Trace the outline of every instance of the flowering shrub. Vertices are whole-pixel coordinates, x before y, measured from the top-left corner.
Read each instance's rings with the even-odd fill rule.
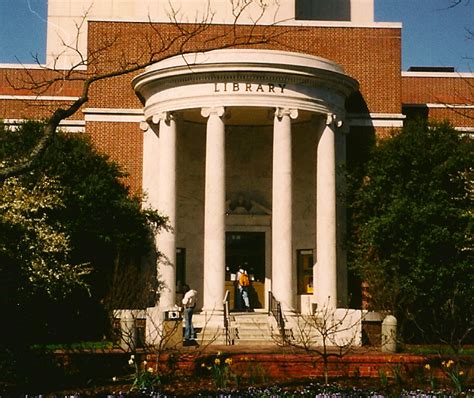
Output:
[[[19,178],[9,178],[0,185],[0,229],[2,237],[0,244],[0,254],[3,258],[8,259],[22,270],[20,274],[25,276],[25,292],[32,290],[41,290],[51,297],[61,297],[80,287],[86,287],[85,276],[92,270],[85,264],[69,264],[71,248],[70,237],[64,232],[64,228],[50,217],[53,210],[64,207],[62,196],[62,189],[57,180],[47,177],[43,177],[33,185],[24,184]]]

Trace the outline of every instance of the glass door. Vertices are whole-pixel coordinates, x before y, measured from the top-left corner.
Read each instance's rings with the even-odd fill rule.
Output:
[[[250,304],[251,308],[263,308],[265,300],[264,282],[265,282],[265,232],[226,232],[226,289],[229,289],[231,294],[231,308],[234,308],[235,299],[237,292],[236,286],[237,282],[235,279],[238,271],[241,267],[248,272],[251,280],[251,284],[249,288]]]

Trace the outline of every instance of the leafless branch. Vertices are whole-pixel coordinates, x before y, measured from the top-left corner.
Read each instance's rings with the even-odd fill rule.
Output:
[[[120,36],[104,37],[101,44],[94,48],[89,48],[87,56],[79,50],[79,38],[81,30],[87,19],[87,13],[76,26],[76,36],[73,44],[63,42],[63,52],[58,54],[50,67],[40,66],[47,73],[47,77],[41,76],[24,67],[22,78],[15,81],[7,77],[8,83],[15,89],[26,89],[38,96],[51,92],[56,93],[64,84],[75,82],[82,84],[81,94],[77,99],[63,106],[53,110],[45,122],[44,133],[30,154],[12,164],[8,164],[0,169],[0,181],[12,176],[19,175],[33,168],[36,160],[43,154],[61,121],[74,115],[89,99],[90,88],[96,83],[108,79],[135,73],[160,60],[174,55],[251,45],[257,45],[274,42],[283,32],[273,32],[263,27],[258,36],[254,30],[266,11],[265,3],[261,2],[261,12],[250,29],[246,26],[238,26],[238,21],[245,9],[250,5],[250,1],[237,2],[232,1],[235,22],[221,31],[210,32],[207,40],[198,40],[209,31],[214,17],[209,4],[199,23],[178,23],[179,10],[173,8],[170,1],[170,22],[175,31],[172,35],[161,32],[162,25],[149,22],[152,34],[143,36],[144,48],[137,55],[130,57],[123,50],[115,60],[107,58],[111,48],[120,48]],[[66,51],[70,51],[77,56],[77,61],[67,70],[57,68],[57,62]]]

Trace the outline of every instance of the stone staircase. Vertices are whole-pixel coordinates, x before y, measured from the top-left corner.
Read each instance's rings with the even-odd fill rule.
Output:
[[[292,344],[299,346],[319,346],[323,344],[320,328],[314,326],[315,316],[291,314],[285,315],[285,330],[286,342],[282,339],[274,317],[263,310],[257,310],[253,312],[231,312],[230,317],[230,344],[239,345],[255,345],[253,346]],[[360,315],[358,310],[337,309],[332,319],[328,319],[328,331],[331,341],[326,341],[326,344],[332,345],[336,340],[341,346],[350,341],[357,346],[361,344]],[[197,334],[197,343],[202,344],[226,344],[223,315],[215,315],[195,314],[193,321]],[[339,326],[335,329],[330,322],[336,322]],[[340,330],[336,336],[336,329]]]
[[[274,319],[265,312],[256,310],[256,312],[232,312],[230,318],[230,334],[231,344],[240,345],[276,345],[277,339],[275,330]],[[193,318],[193,323],[197,332],[197,341],[201,344],[226,344],[222,317],[207,317],[202,314],[196,314]]]

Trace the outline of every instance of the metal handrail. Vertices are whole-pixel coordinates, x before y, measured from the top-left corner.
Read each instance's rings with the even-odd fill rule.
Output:
[[[225,295],[223,301],[224,310],[223,312],[224,318],[223,320],[224,324],[225,340],[225,344],[228,345],[234,344],[231,338],[231,322],[229,306],[229,298],[230,294],[229,290],[226,290]]]
[[[285,321],[281,307],[281,303],[276,299],[271,291],[269,291],[268,294],[269,310],[269,314],[273,315],[275,319],[282,339],[284,344],[286,342]]]

